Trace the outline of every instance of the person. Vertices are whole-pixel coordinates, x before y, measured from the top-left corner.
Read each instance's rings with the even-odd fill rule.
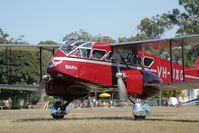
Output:
[[[88,100],[88,106],[89,104],[88,108],[93,108],[93,104],[92,99],[89,95]]]

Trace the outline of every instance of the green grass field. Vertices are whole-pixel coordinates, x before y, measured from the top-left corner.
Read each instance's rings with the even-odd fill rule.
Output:
[[[179,108],[171,107],[153,107],[153,110],[150,116],[147,117],[146,120],[134,120],[132,116],[131,108],[107,108],[85,109],[71,109],[71,112],[62,120],[53,120],[50,115],[50,110],[0,110],[0,133],[157,133],[161,132],[166,133],[199,133],[199,106],[184,106]]]

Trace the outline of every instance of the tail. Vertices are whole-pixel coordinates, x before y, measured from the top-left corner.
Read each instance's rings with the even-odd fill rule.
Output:
[[[195,62],[195,67],[194,65],[193,69],[199,70],[199,56]]]

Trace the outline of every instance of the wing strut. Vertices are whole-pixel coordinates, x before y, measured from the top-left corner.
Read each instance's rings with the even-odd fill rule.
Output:
[[[169,41],[170,49],[170,73],[171,79],[171,83],[173,83],[173,68],[172,57],[173,59],[172,52],[172,40]]]
[[[39,58],[40,72],[40,84],[42,81],[42,73],[43,75],[42,68],[42,48],[40,46],[39,51]]]
[[[182,54],[181,52],[182,56],[181,55],[182,58],[182,64],[183,78],[183,83],[185,80],[185,70],[184,57],[184,46],[183,43],[181,47],[182,49]]]

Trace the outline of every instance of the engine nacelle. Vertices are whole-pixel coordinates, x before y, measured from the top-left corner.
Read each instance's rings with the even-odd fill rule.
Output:
[[[80,98],[88,95],[89,93],[89,92],[86,87],[85,87],[81,85],[69,83],[66,81],[59,78],[55,78],[51,79],[48,83],[47,81],[45,85],[46,90],[46,94],[52,96],[63,97],[65,101],[66,100],[71,100]]]
[[[125,83],[126,81],[126,86],[127,92],[128,94],[132,94],[141,95],[143,91],[144,78],[142,72],[138,70],[124,70],[121,72],[125,74],[124,79]]]

